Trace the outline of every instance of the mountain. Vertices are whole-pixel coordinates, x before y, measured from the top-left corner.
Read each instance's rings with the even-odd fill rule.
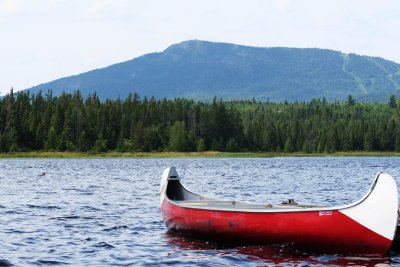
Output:
[[[279,101],[305,101],[315,98],[325,97],[329,100],[343,100],[350,94],[358,101],[387,101],[390,95],[400,96],[400,64],[380,58],[347,54],[331,50],[311,48],[304,49],[279,47],[273,48],[262,48],[195,40],[191,40],[170,46],[162,52],[149,54],[124,62],[46,83],[29,88],[30,92],[46,91],[52,89],[54,95],[79,89],[84,96],[95,91],[102,98],[126,97],[130,93],[135,92],[142,96],[154,96],[158,98],[170,98],[183,97],[204,100],[217,96],[226,99],[253,99]]]

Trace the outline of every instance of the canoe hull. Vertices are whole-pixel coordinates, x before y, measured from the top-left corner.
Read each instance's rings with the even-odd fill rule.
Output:
[[[314,252],[364,254],[385,254],[391,245],[392,241],[374,232],[350,218],[338,210],[321,212],[317,211],[290,212],[286,213],[278,212],[259,213],[231,211],[220,211],[182,207],[175,204],[165,199],[161,205],[164,222],[169,230],[188,232],[202,236],[226,242],[242,242],[246,244],[290,244],[303,249],[310,250]]]

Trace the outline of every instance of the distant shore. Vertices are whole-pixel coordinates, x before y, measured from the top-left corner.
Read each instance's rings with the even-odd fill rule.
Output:
[[[341,156],[353,156],[364,157],[389,156],[400,157],[400,152],[341,152],[329,153],[310,153],[294,152],[290,153],[270,152],[230,152],[208,151],[203,152],[109,152],[101,153],[79,152],[26,152],[4,153],[0,153],[0,158],[253,158],[276,157],[318,157]]]

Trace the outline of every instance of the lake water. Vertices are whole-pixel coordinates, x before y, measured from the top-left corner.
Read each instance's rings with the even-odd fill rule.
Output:
[[[281,202],[293,197],[297,202],[333,205],[344,204],[357,200],[365,194],[377,172],[382,171],[389,173],[400,183],[400,157],[342,157],[296,158],[286,157],[282,158],[243,159],[97,159],[0,159],[0,266],[53,265],[94,266],[234,266],[333,266],[353,265],[369,266],[400,265],[400,252],[393,251],[384,257],[347,257],[335,255],[312,255],[278,246],[249,246],[237,247],[200,240],[187,236],[167,232],[162,220],[159,204],[159,183],[163,169],[175,165],[185,185],[193,191],[231,199],[260,202]],[[46,176],[38,176],[42,171],[46,172]]]

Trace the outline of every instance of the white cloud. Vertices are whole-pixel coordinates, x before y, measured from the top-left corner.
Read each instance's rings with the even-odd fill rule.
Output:
[[[49,0],[47,1],[49,6],[54,6],[57,2],[57,0]]]
[[[126,7],[129,2],[130,1],[124,0],[93,0],[91,5],[89,6],[88,10],[88,14],[94,16],[96,16],[104,12],[110,11],[110,9],[120,9]]]
[[[277,0],[276,2],[276,6],[279,10],[283,11],[287,10],[289,4],[289,0]]]
[[[24,1],[22,0],[0,0],[0,13],[11,13],[23,7],[24,3]]]

